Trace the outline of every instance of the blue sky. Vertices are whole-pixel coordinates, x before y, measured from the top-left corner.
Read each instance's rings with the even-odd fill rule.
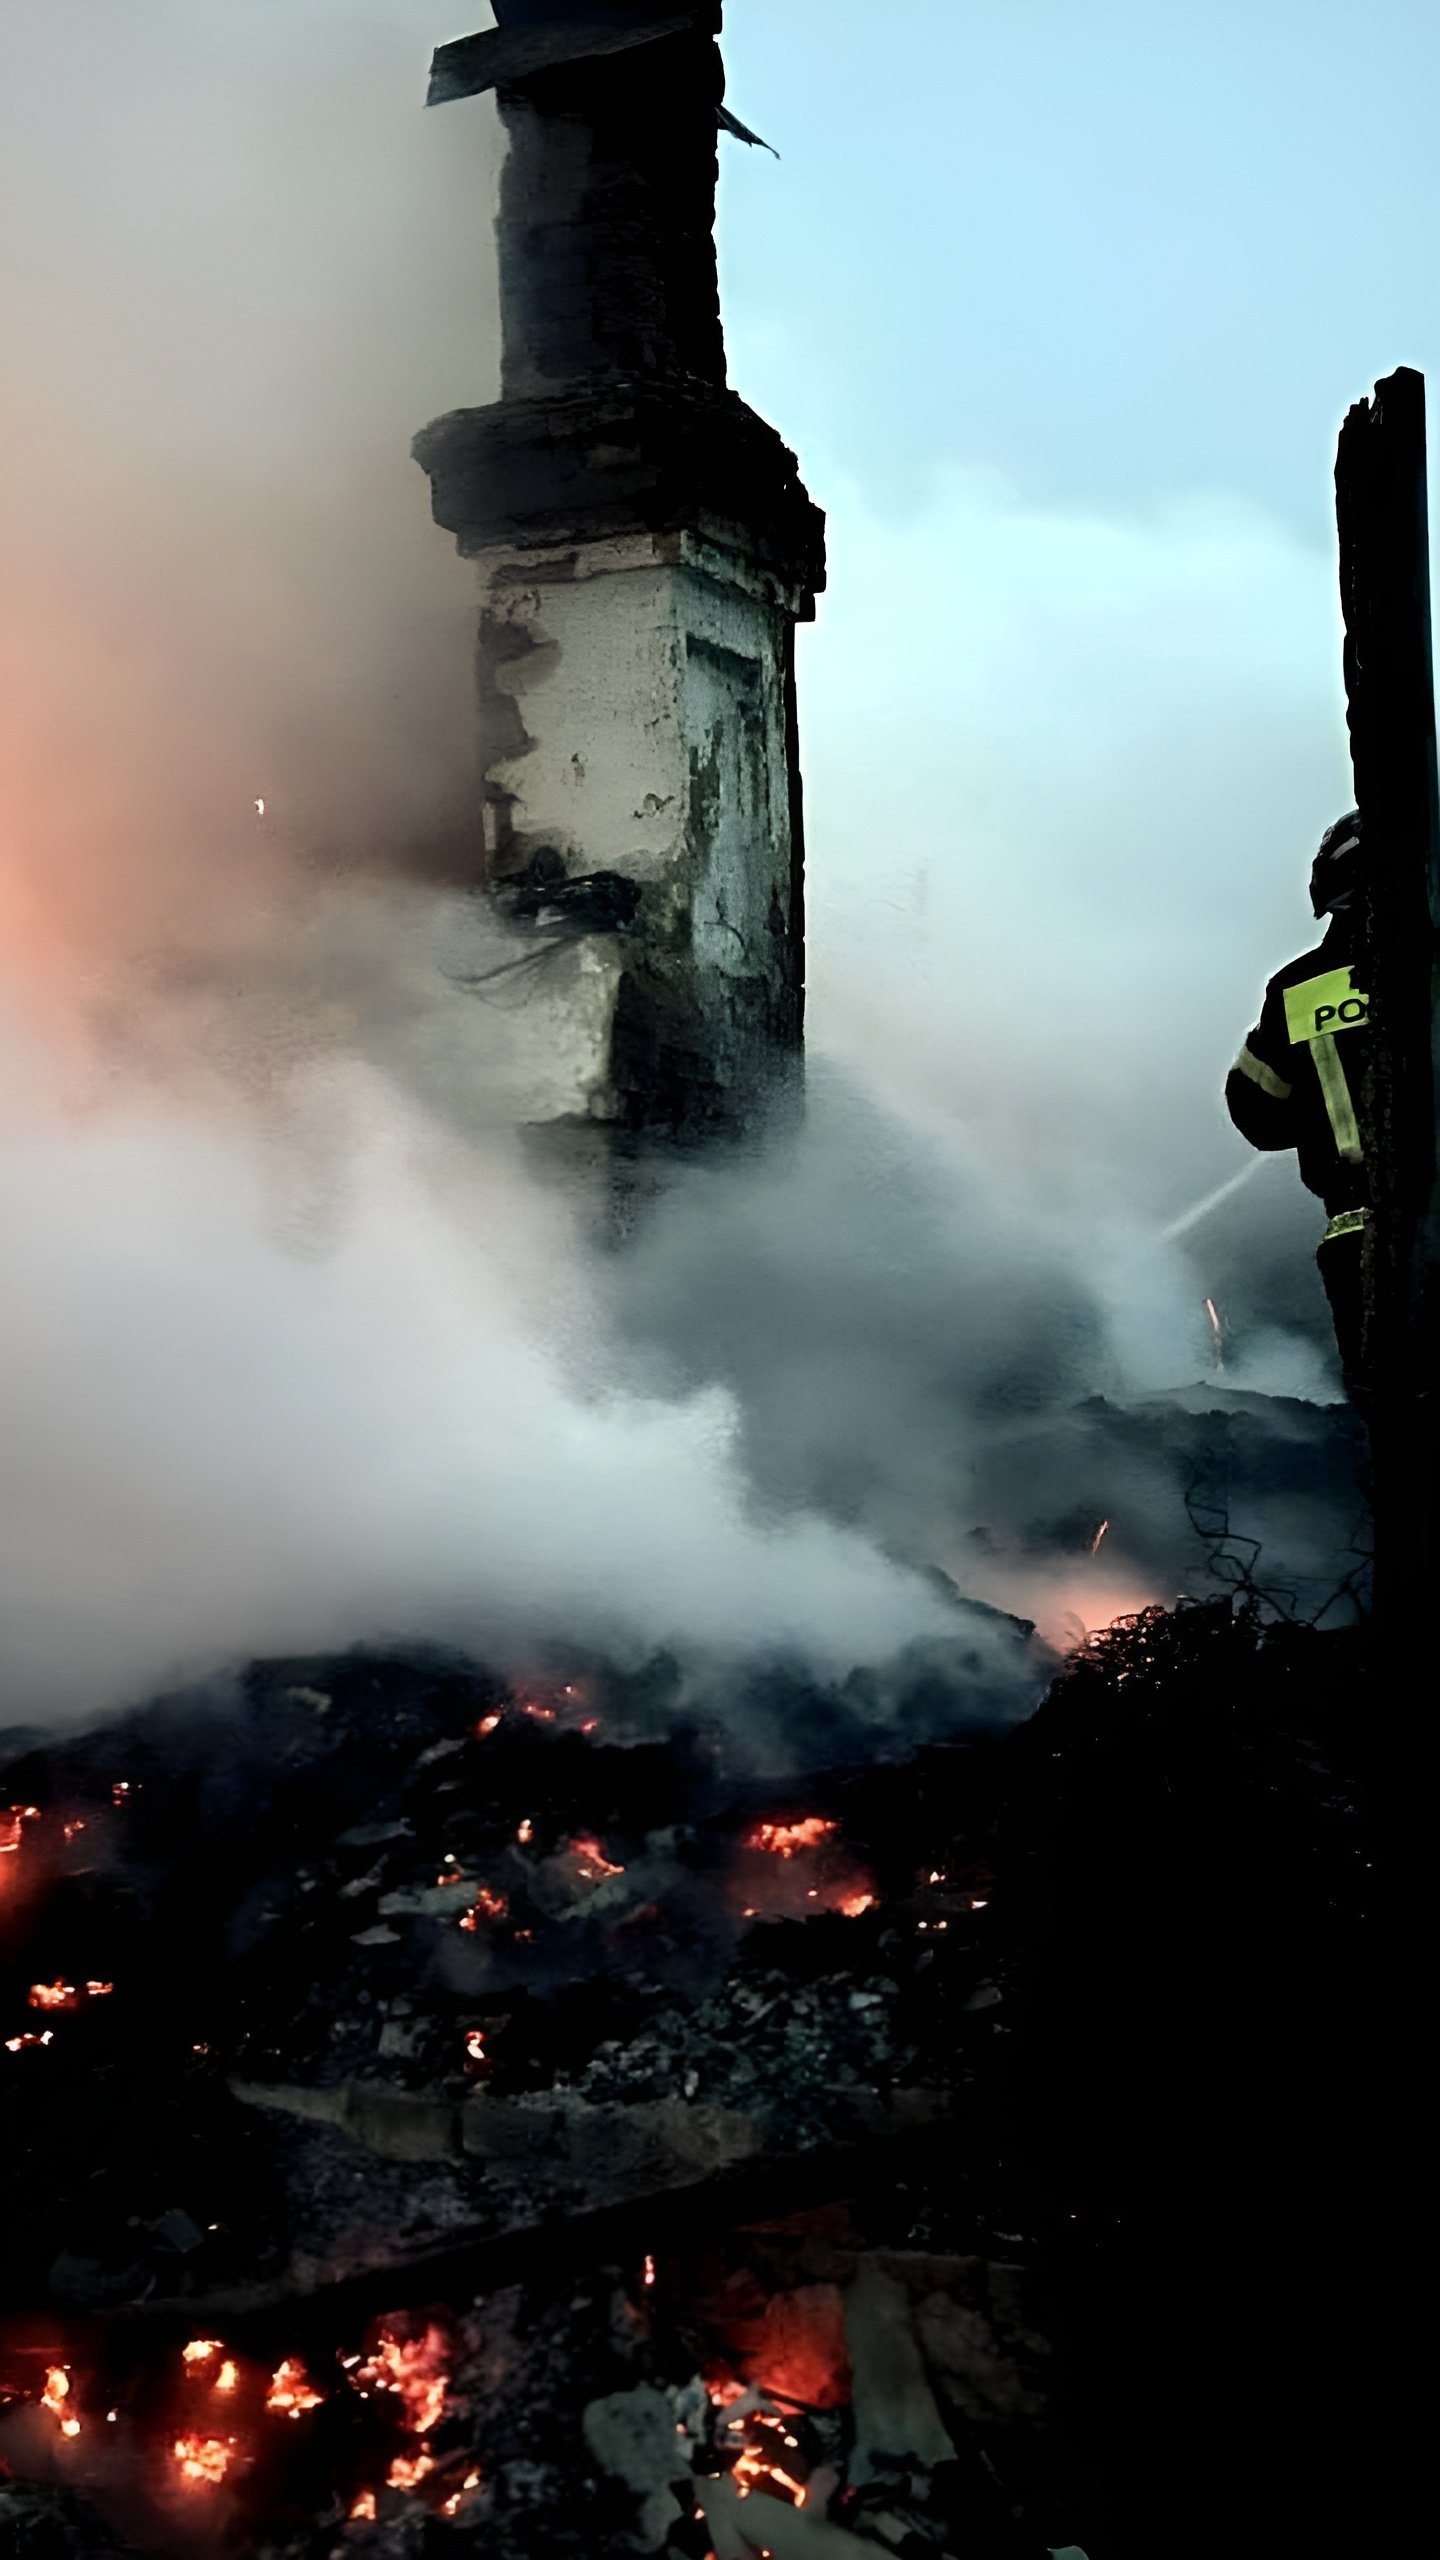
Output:
[[[730,0],[726,46],[730,103],[783,157],[724,146],[719,239],[733,381],[789,437],[830,516],[832,586],[801,655],[810,818],[813,1036],[921,1111],[936,1110],[1056,1180],[1105,1181],[1157,1216],[1243,1161],[1217,1090],[1269,970],[1311,939],[1305,875],[1318,832],[1351,796],[1340,684],[1331,470],[1343,410],[1399,362],[1436,372],[1440,167],[1433,145],[1440,16],[1384,0],[1358,18],[1327,0],[1160,11],[1124,0],[909,0],[883,11],[848,0]],[[1264,1176],[1303,1241],[1310,1211],[1284,1167]]]
[[[1129,511],[1183,491],[1225,491],[1272,510],[1315,542],[1327,541],[1332,425],[1377,372],[1434,358],[1440,203],[1435,144],[1440,18],[1420,0],[1370,0],[1362,16],[1332,0],[1211,0],[1203,10],[1089,0],[730,0],[726,44],[731,102],[783,155],[742,169],[727,150],[722,237],[728,305],[742,361],[757,334],[766,348],[765,383],[810,427],[818,392],[832,448],[878,507],[912,504],[947,462],[1002,470],[1030,500]]]

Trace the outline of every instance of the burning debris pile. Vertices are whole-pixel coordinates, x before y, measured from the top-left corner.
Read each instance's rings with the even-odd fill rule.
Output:
[[[229,1703],[166,1702],[93,1734],[18,1751],[7,1772],[0,1866],[6,2191],[27,2197],[6,2254],[0,2389],[0,2544],[60,2550],[237,2551],[277,2560],[428,2552],[857,2560],[881,2550],[1037,2560],[1082,2528],[1096,2560],[1089,2518],[1117,2505],[1085,2366],[1116,2353],[1117,2221],[1144,2186],[1107,2096],[1108,2152],[1076,2135],[1053,2089],[1077,2086],[1076,2015],[1118,2087],[1126,2059],[1072,1972],[1102,1955],[1119,1874],[1148,1872],[1135,1826],[1183,1752],[1206,1819],[1225,1831],[1224,1788],[1247,1767],[1247,1820],[1277,1792],[1306,1859],[1352,1879],[1354,1808],[1331,1767],[1234,1685],[1248,1662],[1315,1716],[1315,1669],[1345,1639],[1267,1638],[1227,1607],[1149,1618],[1083,1655],[1037,1718],[1013,1733],[925,1744],[762,1782],[725,1732],[676,1700],[677,1674],[628,1681],[592,1663],[518,1691],[444,1657],[257,1666]],[[1164,1713],[1167,1689],[1194,1706],[1198,1663],[1215,1690],[1203,1736]],[[1093,1865],[1075,1873],[1079,1805]]]

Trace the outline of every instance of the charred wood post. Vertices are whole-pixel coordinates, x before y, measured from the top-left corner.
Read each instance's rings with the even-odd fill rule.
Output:
[[[1422,1634],[1440,1573],[1440,1499],[1434,1442],[1440,1355],[1440,1170],[1437,1166],[1437,993],[1440,989],[1440,843],[1428,559],[1424,380],[1404,367],[1376,384],[1374,398],[1351,407],[1339,436],[1336,482],[1347,701],[1356,793],[1369,858],[1358,963],[1371,1006],[1363,1094],[1374,1207],[1365,1245],[1365,1356],[1371,1385],[1376,1624],[1392,1663],[1412,1668],[1423,1659]]]
[[[794,684],[794,624],[811,616],[824,576],[823,524],[781,439],[727,387],[713,233],[723,78],[720,0],[497,0],[498,28],[442,48],[434,61],[432,104],[493,90],[507,139],[498,224],[503,340],[502,399],[435,420],[414,441],[439,521],[480,569],[479,695],[485,888],[533,957],[514,1031],[524,1079],[521,1114],[531,1125],[685,1134],[741,1123],[800,1041],[803,994],[802,834]]]

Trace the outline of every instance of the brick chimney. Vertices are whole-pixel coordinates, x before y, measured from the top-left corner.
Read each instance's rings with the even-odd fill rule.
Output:
[[[803,855],[793,636],[824,582],[823,522],[778,435],[727,388],[714,247],[720,6],[633,0],[497,0],[498,27],[437,54],[431,99],[495,90],[508,141],[498,221],[503,333],[502,399],[435,420],[414,441],[440,522],[480,572],[479,675],[485,886],[532,965],[516,1027],[530,1121],[689,1137],[742,1125],[800,1047],[803,1004]]]

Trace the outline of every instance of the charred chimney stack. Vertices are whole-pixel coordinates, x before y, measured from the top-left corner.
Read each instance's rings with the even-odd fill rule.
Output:
[[[502,399],[437,419],[415,439],[438,519],[480,571],[479,690],[485,881],[499,908],[545,947],[526,1005],[527,1119],[687,1137],[742,1124],[799,1049],[803,1007],[803,843],[794,677],[795,622],[811,618],[824,577],[823,523],[782,440],[727,387],[714,240],[718,121],[724,88],[718,0],[497,0],[498,27],[436,54],[431,102],[494,90],[508,141],[498,221],[503,335]]]

